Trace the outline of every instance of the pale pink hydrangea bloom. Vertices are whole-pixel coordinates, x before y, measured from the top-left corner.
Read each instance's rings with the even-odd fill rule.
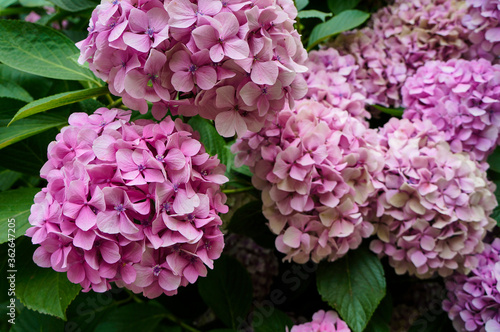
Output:
[[[355,57],[359,66],[357,76],[361,84],[367,89],[367,97],[370,103],[397,107],[401,105],[400,89],[407,77],[413,75],[416,69],[431,60],[447,60],[451,58],[459,58],[467,49],[465,28],[460,24],[465,11],[464,2],[456,0],[398,0],[392,5],[384,7],[371,16],[368,27],[358,31],[349,31],[339,36],[334,45],[343,52],[351,54]]]
[[[432,61],[419,68],[414,76],[408,78],[402,89],[403,103],[406,108],[403,117],[410,119],[428,119],[436,125],[438,130],[442,131],[453,152],[460,152],[464,151],[470,154],[472,158],[481,162],[486,160],[487,156],[493,152],[500,140],[499,134],[500,122],[500,65],[492,65],[489,61],[482,59],[475,61],[458,60],[453,59],[446,62]]]
[[[390,265],[394,267],[397,274],[409,273],[420,278],[428,278],[437,273],[442,276],[447,276],[455,271],[466,272],[477,265],[474,255],[483,249],[482,239],[497,223],[489,216],[497,204],[494,193],[495,185],[487,180],[485,171],[465,153],[452,153],[449,146],[444,140],[444,133],[440,132],[429,120],[411,122],[406,119],[401,120],[393,118],[381,129],[381,145],[385,152],[385,170],[378,179],[384,186],[374,203],[378,220],[375,224],[377,239],[371,242],[370,248],[381,257],[388,256]]]
[[[352,55],[341,56],[335,48],[326,48],[316,51],[311,51],[306,65],[309,69],[304,75],[308,87],[308,91],[305,98],[327,103],[334,107],[346,110],[352,115],[363,121],[370,118],[370,113],[365,109],[366,97],[366,92],[364,87],[359,84],[356,75],[358,67],[356,61]]]
[[[373,227],[366,219],[368,198],[375,194],[377,184],[372,181],[373,176],[383,169],[383,154],[377,150],[375,132],[366,128],[364,123],[352,116],[348,112],[317,101],[301,100],[296,103],[296,109],[282,111],[258,133],[248,133],[233,146],[233,152],[237,153],[236,165],[246,164],[254,174],[252,181],[257,188],[262,190],[263,212],[269,223],[270,230],[277,235],[276,244],[278,251],[286,254],[285,259],[301,263],[311,260],[318,262],[325,258],[332,261],[344,255],[348,250],[357,248],[363,239],[372,235]]]
[[[223,235],[219,228],[222,223],[218,213],[225,213],[229,210],[224,204],[226,198],[219,186],[228,180],[224,175],[224,167],[217,158],[209,156],[190,127],[179,120],[173,121],[169,116],[159,123],[145,120],[130,123],[130,111],[100,108],[93,114],[75,113],[70,116],[69,123],[48,147],[48,160],[41,170],[41,177],[47,180],[47,187],[36,195],[29,219],[31,226],[26,233],[38,247],[33,258],[39,266],[50,267],[59,272],[66,272],[70,281],[81,284],[85,291],[104,292],[110,288],[110,281],[151,298],[164,294],[174,295],[179,287],[195,282],[199,276],[206,276],[206,267],[213,268],[213,261],[220,256],[224,244]]]
[[[289,331],[287,327],[287,331],[294,332],[349,332],[351,331],[347,324],[340,318],[336,312],[332,310],[325,312],[324,310],[320,310],[313,315],[312,320],[313,321],[302,324],[293,326]]]
[[[94,9],[90,22],[88,38],[76,44],[81,50],[80,63],[87,62],[96,75],[108,83],[111,93],[122,97],[125,105],[144,114],[148,111],[148,102],[152,103],[152,113],[159,120],[168,112],[189,116],[198,114],[205,118],[213,120],[219,133],[224,136],[242,135],[248,130],[259,131],[266,119],[305,94],[307,86],[301,74],[308,69],[303,64],[308,56],[293,25],[297,13],[292,0],[249,1],[237,0],[232,2],[216,0],[148,0],[137,2],[130,0],[107,0]]]
[[[467,275],[456,274],[446,279],[447,299],[443,301],[443,309],[448,312],[448,315],[453,322],[454,327],[458,331],[466,331],[491,332],[500,331],[500,239],[496,238],[491,244],[485,244],[484,251],[476,255],[478,262],[478,266]]]
[[[469,49],[466,55],[469,59],[485,58],[490,61],[496,63],[500,63],[500,0],[466,0],[467,7],[467,11],[462,20],[463,25],[469,30],[468,39],[472,44]]]

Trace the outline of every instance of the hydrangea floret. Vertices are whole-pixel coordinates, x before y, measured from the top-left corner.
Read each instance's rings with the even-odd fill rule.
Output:
[[[476,256],[478,260],[478,266],[474,269],[468,275],[456,274],[446,279],[447,299],[443,301],[443,309],[448,312],[448,315],[457,331],[481,331],[492,332],[500,330],[500,239],[496,238],[491,244],[485,244],[485,250]]]
[[[492,65],[489,61],[482,59],[472,61],[452,59],[446,62],[438,61],[432,61],[419,68],[414,76],[408,78],[402,89],[403,103],[406,108],[403,117],[411,120],[418,119],[427,119],[434,123],[439,131],[443,132],[452,152],[460,152],[464,151],[470,154],[472,158],[481,161],[486,161],[487,156],[492,153],[499,142],[500,114],[500,65]]]
[[[47,180],[47,186],[36,195],[29,219],[31,226],[26,233],[38,247],[32,257],[39,266],[50,267],[59,272],[66,272],[70,281],[81,285],[85,291],[103,292],[110,289],[110,281],[151,298],[164,294],[174,295],[179,287],[195,282],[199,276],[205,276],[208,268],[213,268],[213,261],[220,256],[224,244],[223,235],[219,227],[222,223],[218,213],[225,213],[229,210],[224,204],[226,198],[219,186],[228,180],[224,175],[225,168],[217,158],[208,155],[190,126],[168,117],[159,123],[148,120],[129,122],[131,111],[101,108],[93,114],[73,113],[69,119],[69,126],[63,128],[48,148],[48,160],[41,171],[41,177]]]
[[[444,139],[444,133],[440,132],[429,120],[411,122],[406,119],[401,120],[393,118],[382,128],[380,144],[385,153],[385,168],[378,180],[384,185],[380,195],[375,201],[378,220],[375,224],[378,239],[371,241],[370,248],[381,257],[386,255],[398,274],[408,273],[421,278],[428,278],[437,273],[442,276],[448,276],[456,270],[465,273],[478,264],[474,255],[483,249],[483,239],[487,232],[495,226],[496,222],[489,216],[498,203],[494,195],[495,185],[487,180],[485,170],[465,153],[453,153]]]
[[[277,235],[275,243],[278,251],[286,254],[285,258],[302,264],[310,260],[317,262],[326,259],[332,261],[344,255],[348,250],[358,248],[363,238],[369,237],[373,231],[373,225],[364,218],[370,195],[376,194],[376,187],[371,178],[383,169],[383,155],[372,142],[377,141],[375,132],[366,128],[365,124],[345,111],[317,101],[303,100],[297,102],[294,110],[284,110],[278,114],[274,122],[271,122],[258,133],[249,133],[237,141],[233,148],[233,152],[238,153],[234,162],[238,165],[247,164],[254,175],[252,181],[255,187],[262,190],[263,210],[264,215],[269,221],[270,230]]]
[[[311,322],[303,323],[305,324],[296,325],[291,328],[290,332],[349,332],[351,331],[346,323],[340,318],[336,312],[332,310],[325,312],[324,310],[320,310],[313,315]]]
[[[250,1],[188,0],[146,0],[137,2],[130,0],[103,1],[94,11],[90,23],[88,37],[76,45],[81,49],[80,63],[87,61],[95,74],[108,83],[112,93],[122,97],[126,106],[144,113],[148,111],[148,102],[153,103],[152,112],[159,120],[168,112],[189,116],[198,115],[213,120],[219,133],[224,136],[242,135],[248,130],[259,131],[266,119],[305,94],[307,87],[301,73],[307,70],[303,64],[308,56],[293,25],[297,12],[291,0]]]

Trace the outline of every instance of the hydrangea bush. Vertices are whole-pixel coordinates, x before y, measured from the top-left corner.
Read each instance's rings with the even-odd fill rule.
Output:
[[[175,331],[179,332],[346,331],[500,331],[499,265],[500,185],[499,113],[500,109],[500,3],[496,0],[365,0],[361,1],[255,0],[12,0],[0,2],[0,187],[1,265],[7,272],[0,301],[8,320],[0,320],[1,331]]]

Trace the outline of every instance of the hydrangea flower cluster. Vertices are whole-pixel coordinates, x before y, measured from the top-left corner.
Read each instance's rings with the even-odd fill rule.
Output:
[[[213,260],[220,256],[224,244],[223,235],[219,228],[222,223],[218,213],[226,213],[225,196],[220,190],[220,185],[227,181],[224,166],[215,158],[207,154],[190,126],[168,117],[160,123],[142,119],[129,124],[130,112],[114,109],[99,108],[94,114],[74,113],[69,118],[69,126],[62,129],[48,148],[48,160],[41,171],[41,177],[47,180],[47,187],[36,195],[29,219],[32,226],[26,233],[38,247],[32,257],[39,266],[50,267],[59,272],[66,272],[70,282],[81,284],[84,290],[103,292],[109,289],[111,281],[152,298],[163,294],[174,295],[179,287],[195,282],[199,276],[206,276],[206,267],[213,268]]]
[[[305,323],[300,325],[296,325],[291,328],[290,332],[349,332],[351,331],[346,323],[340,318],[336,312],[331,310],[326,312],[324,310],[320,310],[313,315],[311,322]]]
[[[485,58],[490,61],[496,63],[500,62],[500,0],[466,0],[467,6],[467,11],[462,20],[463,25],[469,30],[468,39],[472,44],[469,49],[467,56],[472,59]]]
[[[311,51],[306,65],[309,70],[304,75],[308,87],[308,91],[305,98],[327,103],[334,107],[346,110],[352,115],[363,121],[370,117],[370,113],[365,109],[366,98],[364,89],[358,82],[356,75],[358,67],[356,61],[352,55],[341,56],[335,48],[326,48],[316,51]]]
[[[375,132],[366,128],[364,124],[347,112],[316,101],[302,100],[297,102],[294,110],[284,110],[278,114],[275,121],[270,123],[258,133],[249,133],[237,141],[233,148],[233,152],[237,153],[235,164],[247,164],[253,173],[252,181],[255,187],[262,190],[263,212],[269,223],[270,230],[278,236],[275,243],[278,251],[286,254],[285,259],[292,260],[298,263],[304,263],[312,259],[315,263],[325,258],[332,261],[344,255],[348,250],[358,248],[363,238],[369,237],[373,231],[373,226],[363,218],[368,198],[377,192],[372,177],[383,169],[383,155],[372,142],[377,140]]]
[[[308,70],[303,64],[308,56],[293,25],[297,12],[292,0],[247,1],[191,0],[145,0],[137,2],[132,0],[115,0],[98,5],[91,17],[88,37],[76,45],[81,49],[80,63],[87,61],[96,75],[108,83],[111,93],[122,97],[126,106],[144,113],[148,110],[148,102],[153,103],[152,114],[160,120],[169,110],[174,114],[192,116],[198,114],[205,118],[214,120],[218,132],[224,136],[243,135],[247,129],[258,132],[266,119],[305,94],[307,87],[302,76],[296,74]]]
[[[483,331],[492,332],[500,330],[500,239],[496,238],[491,245],[486,244],[484,251],[476,256],[479,261],[478,267],[472,270],[468,276],[464,275],[456,274],[446,279],[446,287],[448,291],[447,298],[443,303],[443,308],[448,314],[454,326],[457,331]]]
[[[231,234],[226,237],[224,253],[235,258],[243,265],[250,275],[253,288],[253,299],[262,300],[268,295],[272,285],[273,278],[278,275],[278,259],[274,254],[274,250],[262,247],[255,242],[252,238],[246,236],[235,234]]]
[[[472,158],[481,161],[485,161],[487,156],[492,152],[500,141],[499,133],[500,123],[500,65],[492,65],[489,61],[482,59],[472,61],[452,59],[446,62],[432,61],[419,68],[414,76],[408,78],[402,89],[403,103],[406,107],[404,117],[411,120],[418,119],[428,119],[436,125],[439,130],[445,133],[445,139],[450,145],[452,152],[468,152]]]
[[[416,120],[412,122],[406,119],[401,120],[393,118],[381,130],[381,145],[385,152],[385,169],[378,181],[385,184],[376,202],[376,215],[379,219],[375,224],[378,239],[371,241],[370,248],[380,256],[388,256],[390,265],[394,267],[399,275],[407,272],[420,278],[428,278],[436,272],[443,276],[449,276],[454,270],[466,272],[475,267],[478,261],[473,256],[483,249],[482,239],[497,223],[489,217],[497,203],[494,194],[495,185],[487,180],[485,171],[465,153],[452,153],[448,144],[443,141],[444,136],[429,120],[425,121]]]
[[[464,5],[461,1],[453,0],[396,0],[394,4],[381,9],[371,17],[368,27],[358,31],[343,33],[335,43],[336,47],[354,56],[359,66],[357,76],[366,89],[370,103],[396,107],[401,105],[400,88],[408,76],[412,76],[417,68],[431,60],[447,60],[451,58],[458,58],[467,51],[466,36],[465,30],[461,23],[462,18],[465,12]]]

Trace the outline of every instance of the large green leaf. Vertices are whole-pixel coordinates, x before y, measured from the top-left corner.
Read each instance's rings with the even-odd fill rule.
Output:
[[[319,293],[325,301],[327,301],[331,307],[335,309],[349,326],[353,332],[360,332],[364,330],[380,302],[385,295],[386,289],[386,284],[382,265],[377,257],[366,248],[362,247],[350,252],[340,260],[330,263],[326,262],[321,264],[317,272],[317,285]]]
[[[402,116],[404,112],[404,108],[400,107],[401,108],[390,108],[379,105],[373,104],[375,105],[370,105],[383,113],[385,113],[395,117],[402,117]]]
[[[299,11],[303,9],[309,4],[309,0],[295,0],[295,4],[297,8],[298,12]]]
[[[326,40],[331,37],[335,35],[345,31],[350,30],[362,24],[369,18],[370,14],[362,11],[356,10],[347,10],[335,16],[326,22],[317,25],[313,29],[309,38],[308,46],[308,50],[312,49],[315,46],[321,42]]]
[[[55,332],[64,332],[64,323],[62,320],[55,317],[42,314],[25,308],[15,320],[15,325],[13,325],[9,332],[19,332],[38,331],[42,332],[46,331]]]
[[[39,267],[34,263],[32,258],[34,247],[27,238],[20,238],[17,243],[16,250],[16,262],[17,266],[16,285],[16,297],[27,307],[38,312],[55,316],[60,318],[66,320],[66,316],[65,312],[70,303],[77,296],[81,289],[80,285],[71,283],[68,279],[66,273],[57,272],[50,268],[43,268]]]
[[[50,2],[43,0],[19,0],[20,4],[24,7],[38,7],[49,6],[51,5]]]
[[[33,99],[26,90],[17,84],[13,82],[7,81],[0,79],[0,98],[3,97],[15,99],[26,102],[29,102],[33,100]]]
[[[86,0],[50,0],[50,3],[51,2],[62,9],[63,9],[67,11],[74,12],[81,11],[86,9],[95,8],[96,4],[90,1]]]
[[[9,124],[18,120],[47,110],[74,103],[91,98],[106,94],[110,91],[105,87],[100,87],[98,88],[86,89],[75,91],[64,92],[51,96],[47,97],[31,102],[20,109],[14,116]]]
[[[153,301],[149,303],[133,303],[115,309],[107,313],[97,326],[94,332],[135,332],[139,331],[144,332],[151,332],[157,327],[161,320],[165,318],[167,314],[167,310],[160,305]]]
[[[21,120],[8,127],[0,127],[0,149],[20,141],[24,139],[55,127],[62,126],[68,123],[66,119],[47,114],[39,114],[26,119]]]
[[[68,80],[97,81],[90,70],[80,66],[69,57],[79,52],[72,41],[61,33],[51,28],[29,22],[8,20],[0,20],[0,61],[5,64],[19,70],[38,75],[51,78]]]
[[[392,299],[388,293],[381,302],[374,313],[369,322],[364,332],[391,332],[391,321],[393,309]]]
[[[267,332],[286,331],[287,326],[289,329],[292,327],[293,323],[289,316],[284,313],[276,308],[272,307],[267,310],[272,310],[271,314],[262,315],[260,312],[259,307],[256,307],[253,313],[253,326],[254,332]]]
[[[208,272],[207,278],[198,279],[198,290],[203,300],[214,312],[219,319],[229,327],[237,329],[239,325],[245,322],[251,305],[252,297],[252,284],[248,273],[241,265],[238,261],[233,258],[224,255],[215,262],[214,269]]]
[[[8,7],[13,4],[17,2],[17,0],[0,0],[0,9],[3,9]]]
[[[492,182],[494,182],[496,186],[495,194],[497,201],[499,204],[499,205],[497,205],[490,216],[492,218],[496,220],[497,222],[497,226],[500,226],[500,180],[496,180]]]
[[[299,12],[298,11],[298,16],[300,19],[309,18],[317,18],[324,22],[327,17],[331,17],[333,15],[330,13],[326,13],[316,10],[303,10]]]
[[[0,193],[0,243],[5,243],[8,239],[8,220],[15,219],[15,237],[17,238],[25,234],[26,230],[29,226],[28,218],[30,213],[30,209],[33,202],[34,195],[41,190],[38,188],[21,188],[19,189],[11,190]]]
[[[6,190],[10,189],[15,182],[20,178],[21,178],[22,174],[18,172],[7,169],[5,169],[1,168],[0,173],[0,192],[6,191]]]
[[[497,147],[492,154],[488,157],[487,161],[490,167],[490,170],[492,170],[498,173],[500,173],[500,147]]]
[[[58,82],[57,81],[36,75],[17,70],[4,64],[0,64],[0,79],[6,81],[12,82],[17,84],[26,90],[34,99],[38,99],[46,96],[54,82]]]
[[[187,122],[192,126],[194,130],[199,132],[200,136],[200,140],[203,144],[207,152],[212,156],[217,155],[221,162],[227,166],[227,172],[229,172],[231,163],[232,165],[233,156],[230,151],[226,146],[226,142],[218,133],[212,123],[207,120],[202,118],[199,116],[195,116]]]
[[[348,10],[356,8],[356,7],[360,1],[361,0],[328,0],[328,7],[330,8],[331,12],[337,15],[346,10]]]

